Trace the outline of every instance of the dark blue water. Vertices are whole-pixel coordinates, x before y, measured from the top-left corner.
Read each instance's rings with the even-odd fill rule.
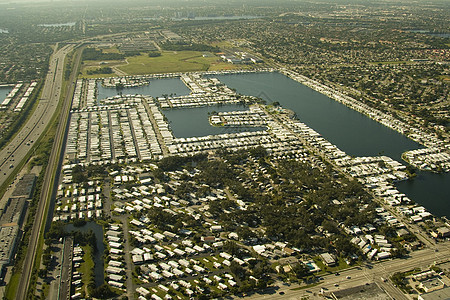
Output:
[[[140,94],[138,95],[149,95],[155,97],[160,97],[165,94],[169,95],[172,94],[178,96],[188,95],[190,91],[182,81],[178,78],[165,78],[163,79],[152,79],[149,85],[141,86],[139,87],[125,88],[120,91],[119,92],[116,88],[109,88],[103,87],[100,82],[97,84],[98,90],[97,99],[103,99],[114,96],[118,95],[121,91],[123,95],[131,94],[130,95]]]
[[[102,256],[104,252],[103,236],[103,230],[102,226],[94,222],[88,222],[83,226],[79,227],[75,227],[72,223],[65,226],[65,231],[68,232],[80,231],[81,232],[89,232],[90,229],[94,232],[96,239],[97,252],[93,253],[93,260],[95,264],[94,266],[95,282],[96,286],[98,287],[104,283],[104,261]]]
[[[407,195],[413,200],[422,205],[435,215],[438,216],[443,216],[450,217],[450,173],[438,174],[419,171],[417,177],[411,180],[396,183],[398,190]]]
[[[269,103],[277,101],[284,107],[293,110],[297,115],[298,119],[321,134],[329,141],[337,146],[348,154],[354,156],[373,156],[381,153],[400,161],[402,151],[420,148],[421,146],[400,134],[345,106],[312,89],[297,82],[279,73],[251,73],[249,74],[224,75],[216,77],[231,88],[235,88],[239,93],[259,97],[265,100]]]
[[[351,156],[371,156],[382,154],[401,162],[401,153],[405,151],[420,148],[419,144],[355,111],[279,73],[251,73],[247,74],[221,75],[216,77],[231,88],[235,88],[240,94],[257,96],[269,102],[277,101],[284,107],[292,110],[297,114],[298,119],[321,134],[329,141]],[[420,172],[418,177],[410,181],[396,184],[400,191],[404,193],[411,199],[426,207],[429,211],[438,216],[450,216],[450,174],[437,174]]]
[[[220,106],[211,106],[196,108],[166,110],[162,111],[169,121],[172,130],[175,137],[180,138],[205,136],[246,131],[251,131],[264,130],[264,128],[256,127],[240,127],[236,128],[228,127],[214,127],[209,124],[209,114],[215,111],[217,112],[230,111],[236,111],[249,110],[245,105],[222,105]]]

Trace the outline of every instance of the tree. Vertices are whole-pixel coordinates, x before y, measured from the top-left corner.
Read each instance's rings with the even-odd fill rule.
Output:
[[[44,279],[45,277],[46,279],[47,273],[47,269],[39,269],[38,275],[39,277]]]
[[[255,158],[263,158],[267,156],[267,152],[265,148],[261,146],[257,146],[259,147],[252,148],[248,150],[250,154],[251,155]]]
[[[234,261],[232,261],[230,266],[230,270],[237,278],[241,279],[245,278],[246,274],[246,270],[236,262]]]
[[[78,165],[77,165],[72,168],[72,179],[74,183],[81,183],[87,181],[87,177],[84,173],[84,169],[82,166]]]
[[[297,278],[302,278],[308,275],[310,271],[309,271],[308,267],[304,264],[300,262],[296,264],[292,267],[292,269],[295,274]]]
[[[108,284],[104,284],[94,289],[90,292],[90,296],[94,297],[92,298],[106,299],[111,298],[117,296],[117,294],[111,290],[111,289]]]
[[[240,247],[238,246],[236,242],[232,241],[226,241],[223,246],[224,252],[225,250],[228,254],[229,253],[234,256],[238,256],[239,255],[239,251]]]
[[[151,57],[157,57],[161,56],[161,52],[157,51],[152,51],[148,53],[148,56]]]
[[[346,255],[348,254],[357,252],[359,249],[345,237],[341,236],[335,240],[334,245],[337,251],[338,252],[343,254]]]

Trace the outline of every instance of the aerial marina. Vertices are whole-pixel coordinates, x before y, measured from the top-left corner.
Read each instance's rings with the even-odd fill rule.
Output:
[[[181,178],[193,178],[201,175],[201,170],[168,171],[169,186],[154,181],[148,174],[159,168],[154,162],[171,156],[192,157],[224,151],[236,152],[262,147],[274,162],[289,159],[309,165],[320,170],[330,164],[349,178],[355,178],[374,196],[378,204],[376,224],[341,226],[352,237],[351,242],[370,260],[379,261],[389,259],[397,249],[389,238],[377,230],[384,223],[396,229],[399,235],[408,235],[415,225],[434,217],[431,213],[399,191],[394,184],[409,178],[406,166],[385,155],[370,157],[354,157],[347,154],[297,118],[293,112],[277,104],[265,104],[256,97],[238,94],[208,72],[155,76],[145,77],[102,79],[102,86],[115,89],[119,83],[124,86],[117,95],[102,99],[98,97],[98,79],[78,80],[73,101],[61,183],[58,188],[54,221],[93,220],[110,216],[118,217],[159,208],[172,217],[187,215],[199,220],[210,217],[207,209],[212,202],[227,199],[227,191],[216,187],[210,195],[179,197],[172,192],[184,184]],[[129,225],[110,225],[105,233],[110,258],[105,265],[106,282],[111,286],[125,292],[127,284],[126,274],[132,265],[139,267],[141,285],[134,290],[141,296],[162,299],[159,295],[168,295],[170,290],[181,291],[190,297],[202,291],[199,279],[212,288],[226,292],[238,286],[235,279],[227,270],[233,262],[243,267],[249,265],[251,257],[244,259],[223,250],[225,241],[240,238],[233,231],[226,239],[203,236],[200,241],[192,240],[193,231],[158,230],[148,218],[132,218]],[[425,134],[352,99],[292,73],[286,75],[313,88],[384,125],[419,141],[427,140],[425,148],[404,152],[403,158],[418,167],[448,171],[449,159],[439,142],[432,144]],[[187,115],[192,108],[232,106],[237,104],[243,105],[242,110],[213,111],[206,116],[210,125],[219,128],[241,128],[241,132],[179,137],[174,134],[171,121],[164,114],[171,110],[184,110]],[[180,79],[191,91],[188,95],[169,95],[153,96],[127,93],[127,89],[147,85],[151,89],[153,81],[167,77]],[[74,176],[74,169],[119,163],[122,167],[109,172],[112,189],[100,181],[90,180],[87,186],[80,186]],[[288,247],[286,242],[260,244],[246,241],[259,256],[274,260],[302,250]],[[129,233],[138,244],[130,251],[131,261],[125,258],[124,226],[133,226]],[[420,237],[419,241],[404,245],[412,250],[443,234],[433,230],[428,237]],[[324,252],[320,258],[326,266],[334,266],[337,258]],[[303,262],[313,272],[322,272],[316,262],[309,257]],[[246,211],[251,203],[239,197],[235,201],[241,210]],[[223,232],[223,226],[208,222],[212,234]],[[81,282],[74,274],[72,281],[76,288],[75,297],[79,297]],[[260,183],[259,190],[273,192],[273,185]],[[340,200],[333,200],[333,205],[344,205]],[[267,170],[263,168],[260,174],[267,177]],[[80,250],[74,249],[74,261]],[[291,265],[283,265],[288,273]],[[191,282],[184,278],[195,278]]]
[[[152,97],[144,95],[120,95],[104,99],[96,99],[96,80],[78,81],[72,109],[71,123],[66,150],[63,183],[72,186],[72,168],[77,165],[104,164],[119,162],[148,162],[169,155],[194,155],[221,149],[238,150],[261,146],[272,156],[279,159],[289,157],[320,167],[324,167],[320,157],[335,165],[349,176],[356,178],[391,206],[395,206],[409,202],[406,196],[395,189],[391,182],[408,179],[405,166],[386,156],[374,157],[351,157],[323,138],[320,134],[294,118],[289,112],[280,107],[268,106],[257,103],[256,99],[249,96],[238,96],[215,78],[203,79],[202,75],[214,75],[210,73],[204,74],[199,73],[171,76],[179,78],[192,89],[191,95],[176,97]],[[168,109],[197,107],[222,104],[235,104],[237,100],[245,99],[249,103],[253,100],[247,111],[221,112],[210,116],[210,124],[217,126],[249,127],[253,126],[262,127],[260,131],[233,133],[183,138],[174,137],[163,111]],[[60,203],[54,220],[67,220],[71,218],[84,218],[86,210],[88,218],[101,215],[102,204],[97,194],[86,197],[85,191],[81,191],[79,200],[74,202]],[[110,83],[123,82],[131,87],[142,85],[143,78],[123,79],[109,79]],[[137,180],[136,173],[131,176],[119,176],[118,184],[125,182]],[[148,188],[137,191],[137,195],[145,197],[149,193]],[[437,153],[437,151],[414,150],[422,155]],[[80,92],[84,84],[88,87],[86,95]],[[439,156],[441,163],[449,163],[445,156]],[[418,220],[417,215],[412,215],[414,220]],[[86,102],[85,108],[79,105]],[[61,186],[60,192],[67,189]],[[379,116],[373,112],[370,116]],[[313,149],[312,155],[307,149]],[[66,196],[71,194],[66,190]],[[73,190],[77,193],[74,185]]]
[[[181,0],[144,5],[137,1],[72,5],[59,1],[23,0],[1,3],[0,16],[0,240],[0,298],[9,300],[38,299],[202,300],[207,299],[371,299],[434,300],[450,296],[450,209],[448,202],[450,171],[450,148],[448,6],[437,0],[425,3],[345,1],[339,4],[294,0],[267,1],[243,0],[232,2]]]

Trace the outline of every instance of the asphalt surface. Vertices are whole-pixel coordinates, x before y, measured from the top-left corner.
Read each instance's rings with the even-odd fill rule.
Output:
[[[71,237],[65,239],[64,244],[63,256],[62,261],[61,271],[59,283],[59,288],[56,300],[70,299],[70,294],[71,280],[72,270],[73,248],[73,241]]]
[[[435,263],[438,264],[450,260],[450,242],[443,242],[432,248],[412,252],[410,257],[406,259],[395,259],[383,261],[356,268],[341,271],[339,275],[331,274],[322,276],[323,280],[319,280],[320,284],[310,288],[306,288],[299,290],[292,290],[300,286],[297,284],[286,285],[280,284],[277,289],[268,289],[263,293],[256,293],[245,299],[303,299],[307,296],[310,299],[324,299],[319,295],[323,291],[325,295],[331,292],[374,282],[382,289],[395,299],[410,299],[404,294],[388,280],[384,281],[382,278],[387,279],[395,273],[408,271],[418,267],[424,269]]]
[[[43,183],[39,203],[36,211],[35,218],[31,232],[29,243],[24,261],[19,287],[16,294],[16,299],[26,299],[36,254],[40,232],[44,225],[47,218],[46,209],[52,190],[52,180],[55,174],[61,152],[62,142],[66,128],[67,116],[70,106],[71,98],[66,97],[63,106],[53,147],[50,156]],[[42,134],[52,118],[56,110],[60,96],[63,80],[64,59],[67,54],[72,51],[75,45],[69,45],[64,47],[52,55],[49,74],[46,79],[42,94],[41,103],[48,103],[47,106],[40,107],[44,110],[40,117],[37,109],[30,119],[36,121],[35,126],[31,128],[31,132]],[[19,146],[15,151],[26,154],[26,150]],[[29,129],[26,125],[24,128]]]
[[[12,174],[19,164],[26,156],[36,142],[45,130],[56,110],[60,96],[63,79],[64,57],[73,49],[73,45],[68,45],[55,52],[54,52],[50,60],[49,69],[38,105],[32,115],[21,129],[4,149],[0,153],[0,187],[4,184],[8,177]]]

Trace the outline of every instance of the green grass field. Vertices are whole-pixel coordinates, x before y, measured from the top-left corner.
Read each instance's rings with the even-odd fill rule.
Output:
[[[6,287],[6,291],[5,298],[9,300],[10,299],[14,299],[16,294],[17,288],[18,288],[21,276],[21,273],[17,272],[13,274],[7,286]]]
[[[242,65],[234,65],[227,63],[221,61],[219,57],[215,56],[209,57],[203,57],[203,52],[193,51],[164,51],[160,57],[149,57],[145,54],[127,58],[127,64],[116,67],[129,75],[138,75],[158,73],[187,72],[197,71],[218,70],[242,68]]]
[[[94,70],[98,69],[102,67],[109,67],[113,68],[117,66],[125,64],[124,63],[124,61],[108,61],[106,64],[99,61],[84,61],[82,64],[81,71],[79,75],[80,78],[88,78],[86,79],[96,78],[111,77],[119,75],[114,73],[110,74],[96,74],[88,75],[87,72],[89,70]]]
[[[160,73],[186,72],[201,71],[211,71],[250,68],[246,65],[235,65],[222,61],[220,57],[213,55],[203,57],[204,52],[196,51],[163,51],[161,56],[157,57],[149,57],[146,52],[138,56],[127,57],[125,61],[110,61],[106,62],[96,61],[84,61],[79,76],[81,78],[99,78],[120,76],[129,75],[140,75]],[[95,70],[101,67],[108,67],[114,68],[115,73],[109,74],[96,74],[88,75],[87,70]],[[108,52],[106,49],[102,51]]]
[[[92,250],[91,246],[83,246],[82,248],[84,252],[83,257],[83,261],[78,269],[75,270],[79,271],[82,276],[82,284],[83,282],[82,290],[84,290],[89,284],[94,274],[93,271],[94,267],[94,263],[92,259],[92,253],[91,255]]]
[[[378,62],[371,62],[368,64],[375,65],[391,65],[408,64],[413,64],[417,62],[411,61],[380,61]]]

